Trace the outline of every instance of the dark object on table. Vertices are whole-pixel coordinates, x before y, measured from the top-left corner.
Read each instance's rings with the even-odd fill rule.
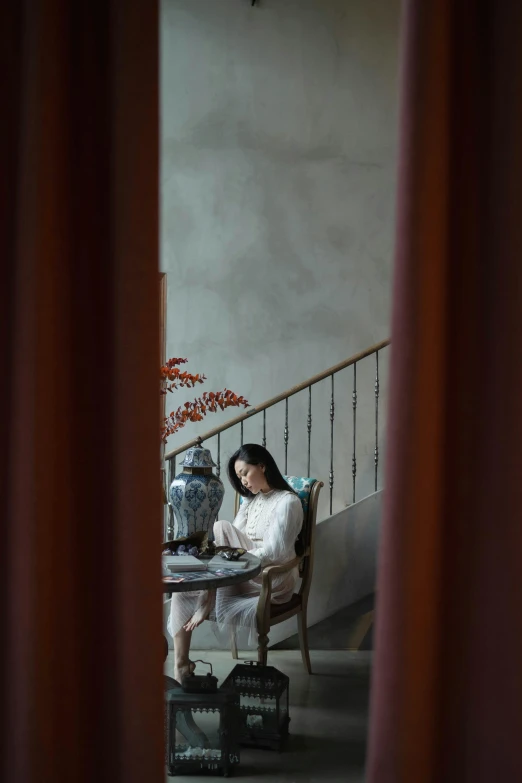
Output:
[[[239,736],[240,732],[239,711],[239,695],[228,690],[202,691],[195,693],[186,692],[180,687],[168,689],[166,695],[167,727],[167,764],[169,776],[173,776],[211,772],[227,777],[240,760]],[[199,724],[204,724],[205,734],[202,729]],[[179,740],[181,734],[187,741]]]
[[[215,555],[215,549],[216,549],[214,541],[210,541],[207,537],[203,542],[199,549],[199,556],[204,559],[209,557],[209,559]]]
[[[204,546],[205,533],[201,531],[194,533],[187,537],[180,538],[163,542],[162,547],[162,554],[170,554],[172,555],[178,553],[188,553],[191,548],[196,547],[200,551]]]
[[[241,548],[236,548],[225,546],[216,547],[216,553],[220,555],[223,559],[231,561],[236,561],[240,559],[246,552],[246,550]]]
[[[162,544],[162,555],[171,555],[189,554],[196,557],[204,558],[210,558],[214,556],[216,550],[214,542],[209,540],[203,532],[199,531],[187,537],[167,541]]]
[[[274,667],[262,665],[256,661],[236,665],[221,687],[222,691],[228,690],[240,695],[240,719],[241,725],[240,744],[279,751],[289,732],[289,678]]]

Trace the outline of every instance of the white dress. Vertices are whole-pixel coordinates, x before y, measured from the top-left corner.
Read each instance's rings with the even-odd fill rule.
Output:
[[[241,547],[260,558],[263,566],[286,563],[295,557],[295,542],[302,528],[303,514],[301,502],[295,494],[284,490],[273,490],[267,493],[258,493],[254,498],[244,500],[233,523],[218,520],[213,527],[216,546],[225,545]],[[257,604],[261,587],[261,575],[249,581],[217,589],[215,608],[209,619],[213,620],[221,631],[236,625],[244,626],[250,629],[250,642],[255,638]],[[193,615],[196,610],[201,591],[174,593],[171,602],[171,610],[168,625],[169,633],[174,636]],[[295,589],[298,578],[298,569],[294,568],[288,573],[275,576],[272,583],[272,604],[284,603],[290,599]]]

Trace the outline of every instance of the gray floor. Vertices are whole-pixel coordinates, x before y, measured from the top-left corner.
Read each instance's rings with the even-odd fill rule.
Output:
[[[306,675],[298,650],[276,650],[269,653],[269,663],[290,677],[290,736],[284,751],[279,754],[271,751],[241,748],[241,763],[236,769],[234,777],[239,782],[245,780],[269,780],[273,783],[340,781],[344,783],[363,783],[368,715],[368,704],[371,652],[327,651],[311,651],[313,676]],[[192,652],[191,657],[210,661],[221,683],[235,664],[229,652]],[[173,662],[171,652],[165,666],[165,673],[172,675]],[[191,775],[190,780],[195,782],[209,780],[208,776]]]

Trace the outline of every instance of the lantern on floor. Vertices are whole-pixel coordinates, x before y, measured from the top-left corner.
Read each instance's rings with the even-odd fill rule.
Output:
[[[174,680],[175,686],[166,691],[165,696],[167,727],[167,760],[168,775],[173,776],[211,772],[228,776],[240,760],[239,737],[240,733],[239,712],[239,695],[229,690],[218,690],[216,678],[211,673],[205,676],[192,674],[184,678],[181,686]]]
[[[240,703],[240,722],[241,726],[240,743],[249,746],[279,750],[288,735],[289,715],[289,678],[274,667],[263,665],[257,662],[246,662],[236,665],[221,687],[222,691],[230,691],[239,695]]]

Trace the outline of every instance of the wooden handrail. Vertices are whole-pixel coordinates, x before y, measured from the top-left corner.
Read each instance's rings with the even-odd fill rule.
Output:
[[[171,460],[181,453],[194,446],[217,435],[286,399],[308,388],[386,347],[390,344],[390,340],[386,339],[314,376],[302,383],[276,396],[261,404],[251,408],[243,414],[185,443],[181,446],[165,454],[165,460]]]

